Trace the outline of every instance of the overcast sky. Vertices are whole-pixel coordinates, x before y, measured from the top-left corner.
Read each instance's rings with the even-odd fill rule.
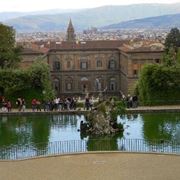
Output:
[[[56,9],[76,9],[89,8],[101,6],[106,5],[122,5],[129,4],[148,3],[174,3],[179,2],[180,4],[180,0],[0,0],[0,12],[11,11],[35,11],[39,10]]]

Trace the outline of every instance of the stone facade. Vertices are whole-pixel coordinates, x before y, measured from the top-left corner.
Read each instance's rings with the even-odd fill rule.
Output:
[[[30,67],[35,60],[39,58],[44,57],[44,53],[42,52],[33,50],[29,48],[24,48],[22,53],[21,54],[21,58],[22,60],[20,64],[20,68],[24,68],[23,69]]]
[[[120,69],[121,73],[120,78],[120,84],[122,93],[126,95],[129,93],[129,94],[133,94],[134,90],[136,86],[136,83],[138,79],[140,71],[143,67],[144,65],[149,64],[154,64],[161,63],[162,56],[163,52],[163,50],[151,51],[137,51],[139,52],[133,51],[128,51],[124,52],[121,48],[120,55]]]
[[[58,94],[78,94],[80,95],[86,93],[97,94],[101,92],[107,93],[116,94],[120,91],[120,83],[119,85],[120,77],[120,55],[118,50],[92,50],[77,50],[75,51],[71,50],[67,51],[61,50],[53,50],[48,53],[48,61],[50,65],[53,84]]]

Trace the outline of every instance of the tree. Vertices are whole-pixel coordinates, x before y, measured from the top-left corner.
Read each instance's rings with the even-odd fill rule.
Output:
[[[177,65],[180,66],[180,48],[178,48],[178,51],[176,56],[177,60]]]
[[[173,28],[169,31],[171,32],[167,35],[165,42],[165,51],[167,52],[171,49],[169,48],[174,48],[174,49],[177,54],[178,48],[179,46],[180,48],[180,32],[178,28]]]
[[[165,51],[164,55],[163,60],[165,66],[171,66],[178,65],[179,63],[179,57],[180,59],[179,55],[180,39],[180,32],[178,28],[173,28],[167,36],[165,42]]]
[[[143,105],[152,105],[171,104],[175,104],[179,103],[180,97],[180,69],[179,67],[169,66],[170,67],[159,65],[154,65],[150,64],[152,65],[145,65],[141,71],[140,77],[138,81],[138,85],[139,95],[140,100]]]
[[[42,92],[43,92],[43,99],[46,100],[52,100],[50,99],[54,98],[54,92],[52,88],[50,77],[50,70],[49,65],[45,62],[44,61],[40,56],[32,65],[29,69],[30,79],[31,85],[32,83],[32,88],[39,90]]]
[[[16,47],[15,44],[15,32],[13,28],[2,24],[0,24],[0,68],[11,68],[15,67],[20,60],[20,51],[21,51],[20,47]]]
[[[165,53],[164,52],[163,59],[163,63],[164,65],[169,67],[175,65],[176,63],[176,59],[177,59],[175,51],[173,47],[170,47],[168,51]]]

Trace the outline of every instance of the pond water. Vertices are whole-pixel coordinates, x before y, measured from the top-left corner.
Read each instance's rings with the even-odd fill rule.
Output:
[[[140,146],[144,146],[146,149],[148,142],[150,145],[152,141],[163,141],[161,140],[174,141],[180,144],[180,113],[158,113],[152,114],[148,113],[148,114],[127,115],[118,117],[118,122],[123,123],[124,127],[124,132],[118,135],[114,136],[96,137],[92,136],[86,136],[81,134],[79,130],[81,120],[85,121],[84,115],[44,115],[10,116],[0,116],[0,150],[4,147],[9,147],[9,156],[17,151],[17,147],[25,148],[28,147],[28,150],[34,151],[41,150],[40,154],[44,154],[44,148],[48,152],[52,150],[49,144],[55,143],[53,146],[53,151],[59,151],[59,144],[58,146],[56,142],[63,141],[63,143],[72,142],[70,145],[66,144],[67,148],[73,149],[76,145],[76,150],[83,146],[84,150],[82,151],[93,150],[122,150],[127,143],[126,139],[141,139],[138,141],[143,141],[143,143],[140,142]],[[23,152],[27,152],[26,148]],[[82,143],[77,145],[77,142]],[[74,147],[72,147],[73,142],[74,143]]]

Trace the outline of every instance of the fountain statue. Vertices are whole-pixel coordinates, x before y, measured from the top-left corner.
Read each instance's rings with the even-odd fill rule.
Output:
[[[111,99],[104,101],[103,101],[91,110],[87,115],[87,123],[85,123],[81,122],[81,131],[84,133],[92,134],[97,135],[108,135],[118,133],[123,131],[123,125],[117,123],[117,116],[123,113],[124,113],[125,109],[123,103],[119,101],[120,102],[115,102],[111,97]]]

